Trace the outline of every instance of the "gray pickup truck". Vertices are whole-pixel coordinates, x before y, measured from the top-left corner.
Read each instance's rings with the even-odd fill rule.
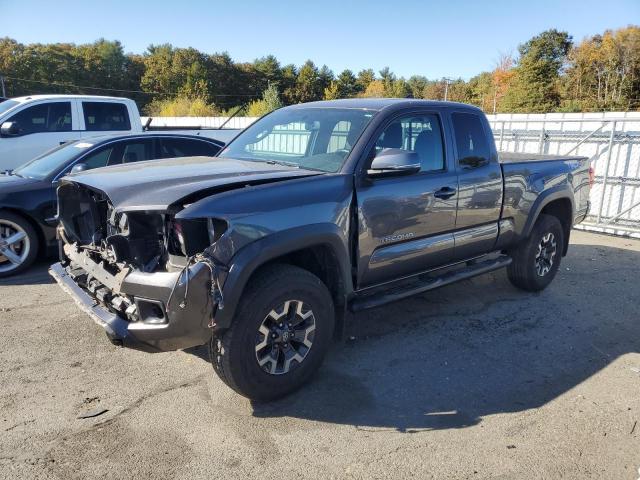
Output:
[[[56,280],[117,344],[147,351],[163,351],[209,344],[211,363],[222,380],[239,393],[261,402],[279,397],[301,386],[318,368],[333,338],[339,337],[352,314],[506,266],[510,282],[526,291],[540,291],[551,283],[567,250],[571,228],[586,216],[592,175],[586,158],[526,155],[498,155],[487,119],[479,109],[463,104],[397,99],[354,99],[286,106],[263,117],[238,136],[216,157],[144,162],[94,170],[65,178],[58,189],[60,262],[50,268]]]

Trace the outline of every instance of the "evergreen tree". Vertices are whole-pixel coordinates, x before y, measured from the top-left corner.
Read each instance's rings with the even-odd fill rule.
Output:
[[[359,92],[359,90],[356,77],[351,70],[346,69],[337,76],[336,86],[339,96],[338,98],[348,98],[356,96]]]

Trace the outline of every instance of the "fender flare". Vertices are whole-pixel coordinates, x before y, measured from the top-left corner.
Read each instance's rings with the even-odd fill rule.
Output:
[[[269,261],[290,253],[310,247],[323,246],[329,247],[336,256],[340,274],[344,287],[343,295],[348,296],[353,292],[351,269],[348,251],[348,242],[337,225],[330,223],[320,223],[289,229],[266,236],[245,246],[234,255],[230,263],[230,268],[222,288],[225,308],[216,310],[215,317],[216,328],[223,329],[230,327],[236,310],[247,283],[255,271]]]
[[[557,200],[569,200],[571,207],[570,225],[566,228],[569,230],[573,227],[573,221],[575,213],[575,201],[570,186],[565,184],[554,187],[541,193],[536,200],[530,209],[528,217],[523,230],[521,238],[528,238],[542,210],[550,203]],[[565,241],[565,245],[568,241],[568,237]]]

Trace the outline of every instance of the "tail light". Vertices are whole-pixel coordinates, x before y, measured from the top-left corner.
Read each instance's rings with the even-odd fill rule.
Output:
[[[590,166],[588,171],[589,177],[589,184],[591,188],[594,185],[595,181],[595,169],[592,167],[594,166]]]

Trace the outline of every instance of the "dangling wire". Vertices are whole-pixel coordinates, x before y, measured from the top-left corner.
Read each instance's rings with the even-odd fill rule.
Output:
[[[185,275],[185,290],[182,300],[178,306],[183,309],[187,306],[187,302],[189,287],[189,281],[190,277],[189,268],[199,263],[203,264],[210,270],[211,287],[210,287],[212,299],[221,311],[224,307],[224,301],[219,276],[222,271],[227,271],[226,267],[220,265],[216,265],[209,256],[200,253],[193,256],[189,257],[186,264],[181,271],[173,286],[167,301],[167,309],[168,309],[176,289],[183,275]]]

